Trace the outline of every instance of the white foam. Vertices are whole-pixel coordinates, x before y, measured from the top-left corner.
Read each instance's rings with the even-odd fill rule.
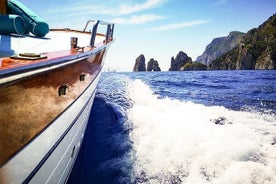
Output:
[[[149,87],[139,80],[136,80],[129,85],[129,96],[135,105],[127,112],[133,129],[130,134],[131,141],[133,141],[133,159],[134,163],[132,175],[132,180],[144,183],[169,183],[173,182],[184,183],[276,183],[276,145],[272,145],[276,135],[276,119],[275,115],[266,115],[258,113],[234,111],[218,106],[206,106],[198,104],[166,98],[162,99],[155,95]]]

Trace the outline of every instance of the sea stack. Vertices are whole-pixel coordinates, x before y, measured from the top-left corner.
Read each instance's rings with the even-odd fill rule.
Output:
[[[158,61],[157,61],[152,58],[151,58],[147,64],[147,71],[161,71],[160,67],[159,66]]]
[[[133,70],[133,72],[143,71],[147,71],[146,70],[145,58],[143,54],[142,54],[136,58],[135,64]]]

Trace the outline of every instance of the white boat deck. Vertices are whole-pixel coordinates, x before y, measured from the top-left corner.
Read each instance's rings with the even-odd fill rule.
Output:
[[[70,50],[71,45],[70,43],[71,37],[78,37],[78,42],[77,46],[81,47],[85,47],[90,46],[91,33],[87,33],[74,31],[58,30],[60,31],[50,31],[45,37],[39,38],[31,36],[5,35],[0,35],[0,58],[7,57],[21,53],[44,53],[49,52],[66,50]],[[105,38],[104,36],[97,36],[95,43],[103,42]]]

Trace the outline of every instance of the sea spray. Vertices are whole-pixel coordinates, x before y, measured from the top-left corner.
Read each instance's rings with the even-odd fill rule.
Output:
[[[132,182],[137,183],[244,183],[275,183],[276,167],[276,148],[273,144],[273,140],[276,135],[276,121],[275,116],[271,115],[268,119],[266,114],[230,110],[220,106],[207,106],[187,101],[178,100],[167,98],[159,98],[146,84],[139,80],[136,80],[129,84],[129,98],[133,101],[133,105],[128,111],[128,115],[132,128],[130,134],[130,138],[133,144],[132,146],[133,160]],[[220,123],[216,123],[216,121],[224,121]]]

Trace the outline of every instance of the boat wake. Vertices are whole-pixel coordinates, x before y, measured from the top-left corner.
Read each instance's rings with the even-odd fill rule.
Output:
[[[133,80],[124,75],[115,75],[109,77],[105,75],[99,86],[92,112],[92,117],[87,132],[87,136],[92,138],[84,141],[84,147],[87,155],[79,154],[85,164],[93,168],[86,168],[86,177],[82,174],[83,183],[88,183],[92,181],[96,183],[223,183],[276,183],[276,114],[265,114],[260,112],[234,111],[221,106],[208,106],[188,101],[174,99],[158,95],[146,84],[140,80]]]

